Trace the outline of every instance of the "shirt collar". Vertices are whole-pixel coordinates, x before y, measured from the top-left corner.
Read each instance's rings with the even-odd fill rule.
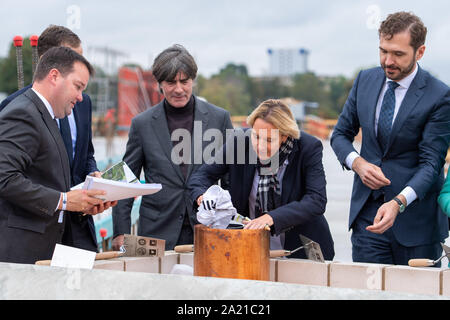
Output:
[[[32,89],[36,94],[42,101],[50,114],[50,116],[53,118],[51,119],[56,119],[53,111],[52,107],[46,98],[39,93],[38,91],[33,88]]]
[[[416,63],[414,71],[406,77],[399,81],[397,81],[400,87],[405,88],[403,89],[408,89],[415,77],[418,71],[418,64]],[[386,77],[386,84],[390,81],[394,81]]]

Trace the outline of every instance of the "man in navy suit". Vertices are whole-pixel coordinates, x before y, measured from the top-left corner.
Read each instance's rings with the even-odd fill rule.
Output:
[[[99,175],[94,156],[94,148],[92,142],[92,133],[91,124],[92,110],[91,101],[88,95],[83,93],[83,100],[75,105],[71,114],[64,119],[60,119],[60,126],[63,121],[68,122],[70,130],[68,134],[69,140],[64,142],[68,153],[71,170],[71,186],[77,185],[85,180],[86,175],[91,174]],[[93,251],[97,251],[97,243],[94,223],[91,215],[84,215],[80,213],[71,212],[67,217],[62,243],[71,246]],[[39,37],[38,46],[38,53],[41,57],[49,48],[60,46],[67,46],[82,55],[82,50],[81,41],[78,36],[69,29],[62,26],[52,25],[45,29]],[[32,85],[29,85],[7,97],[0,105],[0,112],[15,98],[29,89]]]
[[[331,145],[343,167],[355,172],[350,212],[349,226],[352,230],[353,261],[407,265],[409,259],[416,258],[438,259],[442,251],[440,244],[448,235],[448,222],[437,203],[437,197],[443,184],[443,167],[450,139],[450,91],[447,85],[436,79],[417,65],[425,51],[426,28],[418,17],[411,13],[400,12],[389,15],[379,28],[379,50],[381,67],[361,71],[355,80],[331,139]],[[361,152],[357,152],[352,143],[360,128],[362,132]]]

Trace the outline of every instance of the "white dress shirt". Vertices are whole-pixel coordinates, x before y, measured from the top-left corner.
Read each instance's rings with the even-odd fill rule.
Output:
[[[52,119],[56,119],[54,114],[52,106],[50,104],[47,99],[43,96],[36,90],[33,87],[32,89],[41,100],[44,104],[50,115]]]
[[[392,126],[397,115],[402,102],[408,90],[418,71],[418,67],[417,62],[414,71],[409,75],[401,80],[396,82],[400,85],[395,89],[395,106],[392,124]],[[385,82],[379,96],[376,108],[375,121],[374,125],[375,127],[375,133],[377,134],[378,121],[381,109],[383,98],[388,88],[388,82],[393,80],[386,78]],[[407,186],[399,193],[406,197],[406,205],[408,205],[412,202],[417,198],[417,193],[409,186]],[[357,152],[352,152],[346,157],[345,161],[348,168],[352,168],[353,161],[360,156]]]

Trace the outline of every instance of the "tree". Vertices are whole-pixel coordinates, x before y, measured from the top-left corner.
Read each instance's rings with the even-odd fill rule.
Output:
[[[18,90],[17,73],[16,50],[12,41],[8,52],[8,56],[0,60],[0,92],[6,92],[7,94],[11,94]],[[32,82],[32,59],[31,48],[28,36],[23,41],[22,53],[23,57],[24,83],[26,86]]]
[[[198,76],[196,90],[198,95],[202,96],[210,102],[226,109],[233,115],[247,115],[252,109],[250,92],[251,80],[248,74],[246,66],[230,63],[220,70],[218,74],[214,75],[208,80],[202,76]]]

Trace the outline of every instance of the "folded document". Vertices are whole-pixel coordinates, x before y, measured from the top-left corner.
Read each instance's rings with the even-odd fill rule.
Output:
[[[102,190],[106,191],[106,195],[95,196],[105,201],[112,201],[125,199],[140,196],[152,194],[158,192],[162,188],[161,184],[152,184],[130,183],[126,182],[109,180],[101,178],[91,177],[93,176],[87,176],[82,188],[88,190],[93,189]]]

